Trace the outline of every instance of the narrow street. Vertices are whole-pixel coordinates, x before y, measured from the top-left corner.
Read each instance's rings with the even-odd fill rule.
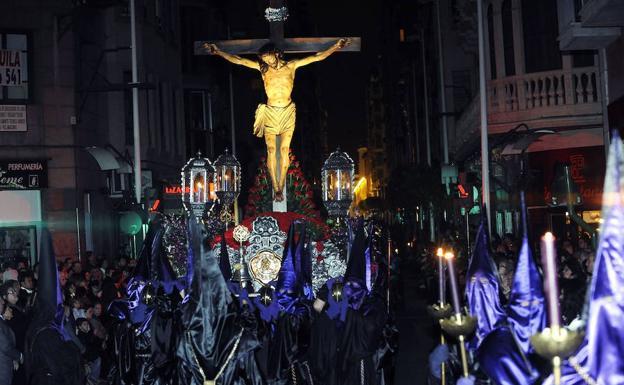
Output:
[[[396,316],[400,337],[399,353],[397,357],[395,385],[416,385],[427,384],[428,354],[433,349],[435,342],[434,328],[427,313],[427,296],[424,290],[418,288],[418,269],[413,260],[401,266],[400,282],[401,286],[398,290],[402,293],[401,303],[397,308]]]

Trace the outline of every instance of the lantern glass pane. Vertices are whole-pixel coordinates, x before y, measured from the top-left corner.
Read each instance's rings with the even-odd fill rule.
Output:
[[[327,200],[335,200],[339,199],[339,173],[335,170],[328,170],[327,173]]]
[[[206,187],[206,182],[205,173],[200,171],[193,175],[193,185],[192,203],[206,203],[207,198]]]
[[[229,168],[225,168],[224,177],[224,191],[231,192],[235,191],[235,184],[234,171],[233,169],[228,167]]]
[[[351,195],[351,175],[350,170],[339,170],[340,176],[340,194],[341,198],[339,199],[349,199]]]

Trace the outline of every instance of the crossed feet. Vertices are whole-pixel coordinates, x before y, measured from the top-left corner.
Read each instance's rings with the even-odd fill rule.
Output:
[[[280,189],[280,191],[274,193],[274,200],[277,202],[282,202],[284,199],[283,193]]]

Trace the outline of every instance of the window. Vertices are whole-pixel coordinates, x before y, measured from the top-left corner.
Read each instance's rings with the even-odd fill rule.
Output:
[[[502,13],[503,39],[504,49],[505,71],[505,76],[511,76],[515,75],[515,61],[514,50],[513,27],[513,20],[512,15],[511,0],[505,0],[502,5]]]
[[[562,61],[557,39],[559,31],[558,28],[557,0],[522,0],[522,11],[525,49],[525,58],[526,72],[529,73],[553,70],[562,68]]]
[[[0,103],[20,102],[22,103],[30,99],[28,61],[29,39],[27,34],[21,33],[0,33]]]

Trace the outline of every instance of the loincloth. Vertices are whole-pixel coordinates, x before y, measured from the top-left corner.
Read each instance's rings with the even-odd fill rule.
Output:
[[[282,107],[270,106],[266,104],[259,104],[255,112],[254,133],[257,137],[263,137],[265,133],[276,135],[280,135],[286,132],[293,132],[295,127],[296,109],[295,104],[291,102],[288,106]]]

